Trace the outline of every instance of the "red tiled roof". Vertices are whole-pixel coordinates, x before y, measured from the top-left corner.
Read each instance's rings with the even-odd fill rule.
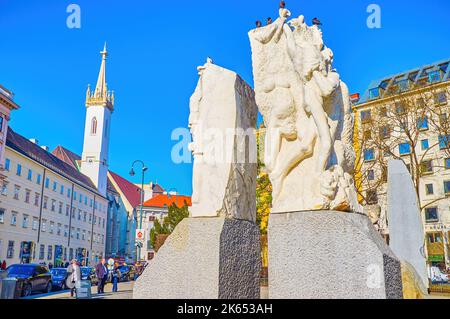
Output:
[[[150,199],[145,202],[144,201],[144,206],[147,207],[159,207],[161,208],[170,206],[175,203],[177,207],[182,207],[186,202],[188,206],[192,205],[190,196],[178,195],[170,195],[170,197],[166,194],[159,194],[161,195],[157,195]]]
[[[53,156],[54,155],[63,161],[77,169],[78,169],[76,162],[81,160],[81,157],[60,145],[59,144],[52,152]]]
[[[116,174],[111,171],[109,171],[110,174],[121,191],[132,206],[135,207],[139,206],[140,202],[140,187],[139,187],[120,176]]]
[[[74,167],[52,154],[46,151],[40,147],[19,134],[13,131],[11,127],[8,129],[6,145],[11,148],[20,153],[38,162],[48,168],[53,170],[71,180],[80,184],[89,189],[90,189],[98,194],[98,191],[96,187],[92,182],[89,177],[85,176]]]

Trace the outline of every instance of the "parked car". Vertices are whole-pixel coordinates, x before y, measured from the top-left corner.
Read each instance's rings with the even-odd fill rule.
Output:
[[[8,278],[15,278],[20,281],[23,281],[22,290],[22,296],[28,296],[37,291],[48,293],[52,291],[52,276],[47,267],[45,266],[34,264],[14,264],[9,266],[6,270]]]
[[[53,268],[49,271],[52,275],[52,282],[53,288],[57,288],[58,289],[63,290],[67,289],[66,285],[67,273],[67,269],[65,268]]]
[[[98,279],[95,272],[95,269],[91,267],[80,267],[81,274],[82,280],[89,280],[91,283],[91,285],[97,285],[98,283]]]
[[[130,265],[123,265],[118,267],[121,274],[121,276],[120,281],[124,282],[132,280],[134,280],[137,278],[136,275],[136,270],[134,266]]]

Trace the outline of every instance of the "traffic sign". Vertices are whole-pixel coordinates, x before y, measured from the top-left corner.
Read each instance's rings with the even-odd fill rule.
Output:
[[[136,240],[140,241],[144,241],[145,233],[142,229],[137,229],[136,232]]]

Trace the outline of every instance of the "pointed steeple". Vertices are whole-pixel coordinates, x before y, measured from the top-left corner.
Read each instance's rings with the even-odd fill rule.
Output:
[[[107,93],[106,74],[106,59],[108,54],[107,51],[106,47],[106,43],[105,41],[104,49],[100,53],[102,56],[102,60],[97,83],[95,91],[95,97],[99,98],[104,97],[106,97]]]
[[[107,89],[106,74],[106,61],[108,54],[107,49],[106,42],[105,42],[103,51],[100,52],[102,59],[101,65],[95,90],[91,96],[90,88],[88,91],[88,96],[86,102],[86,106],[97,105],[103,105],[109,107],[113,111],[114,102],[112,97],[110,93]]]

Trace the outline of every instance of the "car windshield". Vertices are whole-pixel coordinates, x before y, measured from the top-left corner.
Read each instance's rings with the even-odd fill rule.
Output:
[[[25,275],[28,276],[32,276],[33,272],[35,268],[34,266],[24,265],[13,265],[7,268],[8,277],[9,276],[21,276]]]
[[[51,269],[51,271],[50,271],[53,276],[65,276],[67,272],[67,270],[65,269]]]

